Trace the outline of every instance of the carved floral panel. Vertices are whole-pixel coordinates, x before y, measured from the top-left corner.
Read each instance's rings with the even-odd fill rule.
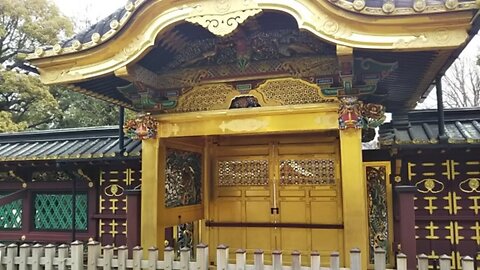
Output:
[[[333,159],[299,159],[297,160],[289,159],[280,161],[280,185],[312,185],[335,184],[335,164]]]
[[[217,165],[218,171],[218,186],[263,186],[268,185],[269,179],[269,165],[268,160],[225,160],[221,161],[218,161]]]
[[[201,191],[202,179],[202,156],[200,153],[175,149],[167,148],[165,175],[165,206],[169,208],[199,204],[202,199]]]

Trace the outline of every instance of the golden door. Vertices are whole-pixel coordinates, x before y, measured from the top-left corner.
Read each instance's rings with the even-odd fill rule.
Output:
[[[271,250],[283,250],[284,261],[289,261],[291,252],[297,250],[306,255],[315,250],[320,252],[324,263],[331,252],[343,250],[343,233],[338,139],[334,137],[309,136],[297,136],[224,138],[220,139],[213,145],[212,174],[213,178],[209,220],[206,224],[210,230],[210,243],[214,245],[225,244],[229,246],[232,253],[239,248],[246,249],[250,257],[254,250],[261,249],[265,251],[265,260],[269,262]]]

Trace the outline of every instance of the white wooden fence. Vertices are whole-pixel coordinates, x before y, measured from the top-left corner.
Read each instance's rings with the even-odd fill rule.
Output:
[[[55,246],[50,244],[45,246],[38,244],[31,246],[25,243],[19,247],[14,244],[6,246],[0,243],[0,270],[68,270],[96,270],[100,269],[107,270],[125,270],[129,269],[138,270],[144,269],[149,270],[163,269],[168,270],[208,270],[208,245],[201,244],[196,247],[196,258],[192,262],[189,249],[181,249],[179,261],[174,260],[174,252],[172,248],[165,249],[163,262],[158,260],[158,250],[154,248],[147,249],[147,260],[143,259],[143,250],[139,247],[135,247],[132,252],[133,257],[129,260],[127,247],[123,246],[114,249],[111,245],[102,248],[98,242],[88,242],[85,254],[83,242],[75,241],[69,246],[65,245]],[[333,252],[330,257],[330,268],[321,267],[321,259],[319,253],[311,252],[309,266],[302,266],[300,252],[291,253],[291,265],[285,266],[282,262],[282,252],[278,251],[272,252],[271,265],[266,265],[264,261],[264,253],[260,250],[253,252],[254,265],[247,264],[245,250],[237,250],[234,264],[229,263],[229,250],[227,246],[219,245],[216,251],[216,270],[340,270],[340,260],[338,252]],[[361,270],[360,250],[354,248],[350,253],[350,270]],[[374,270],[386,270],[384,250],[376,250],[374,257]],[[439,258],[439,270],[450,270],[451,262],[450,257],[444,255]],[[403,254],[399,254],[396,259],[397,270],[407,270],[407,257]],[[417,257],[419,270],[428,270],[428,257],[423,254]],[[474,265],[472,257],[464,257],[462,261],[462,270],[474,270]]]

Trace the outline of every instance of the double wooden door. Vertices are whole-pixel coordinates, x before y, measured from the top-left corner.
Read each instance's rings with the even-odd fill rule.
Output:
[[[239,247],[251,252],[260,248],[268,255],[264,258],[268,261],[272,250],[283,250],[284,261],[289,261],[289,255],[294,249],[308,255],[311,251],[319,251],[325,258],[333,251],[343,250],[343,233],[338,141],[335,137],[319,137],[284,136],[275,137],[226,138],[220,140],[213,146],[212,173],[212,198],[208,225],[210,229],[210,244],[227,244],[233,253]]]

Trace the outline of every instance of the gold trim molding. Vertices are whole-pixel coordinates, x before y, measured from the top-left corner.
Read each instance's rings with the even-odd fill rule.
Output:
[[[339,105],[337,101],[332,103],[297,105],[291,105],[272,107],[263,107],[252,109],[221,110],[165,114],[157,115],[156,118],[159,122],[158,129],[158,136],[161,138],[195,136],[247,134],[264,134],[292,132],[298,132],[330,130],[338,130],[337,110]]]
[[[225,0],[182,1],[174,0],[162,1],[137,1],[133,8],[129,6],[129,17],[112,24],[114,28],[102,37],[95,36],[89,45],[76,43],[76,48],[60,48],[56,45],[56,50],[42,50],[41,54],[31,54],[28,58],[32,64],[38,67],[42,81],[47,84],[79,82],[91,78],[113,73],[114,71],[140,60],[154,45],[160,35],[173,25],[189,20],[205,24],[213,16],[218,20],[224,20],[235,15],[242,18],[235,18],[233,25],[237,25],[260,10],[284,12],[294,17],[300,29],[308,30],[323,40],[340,45],[355,48],[394,50],[402,50],[449,49],[459,47],[466,39],[472,16],[472,11],[462,11],[434,16],[430,14],[410,16],[378,17],[373,21],[370,16],[355,14],[339,8],[324,0],[247,0],[243,1]],[[230,33],[235,27],[215,27],[210,21],[208,28],[213,27],[218,34]],[[231,7],[223,9],[211,10],[212,5],[223,3]],[[128,31],[118,31],[124,27],[128,27]],[[103,37],[107,35],[115,35],[116,38]],[[109,46],[96,46],[108,42]],[[141,8],[135,8],[141,4]]]
[[[386,1],[381,7],[370,7],[366,5],[366,0],[354,0],[353,2],[346,0],[328,0],[334,5],[347,11],[368,15],[381,16],[404,15],[411,15],[423,13],[426,14],[442,13],[452,11],[458,11],[474,9],[478,8],[475,0],[460,2],[457,0],[450,0],[440,1],[444,3],[433,4],[428,5],[426,0],[414,0],[411,7],[396,7],[393,0]]]

